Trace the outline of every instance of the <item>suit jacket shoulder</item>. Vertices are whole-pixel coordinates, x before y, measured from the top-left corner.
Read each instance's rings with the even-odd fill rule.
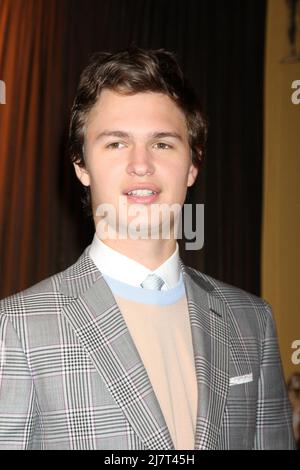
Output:
[[[268,320],[273,322],[273,316],[272,309],[269,303],[264,299],[235,286],[229,284],[214,278],[191,267],[185,267],[191,278],[208,292],[211,294],[211,298],[217,299],[225,305],[228,313],[228,319],[229,323],[232,317],[242,325],[242,329],[244,329],[248,326],[253,332],[253,328],[258,333],[261,338],[264,336],[265,330]]]
[[[88,256],[88,247],[76,261],[76,262],[62,271],[42,280],[26,289],[11,295],[1,300],[0,301],[0,312],[8,314],[12,313],[16,315],[20,314],[25,315],[38,304],[41,312],[48,309],[53,302],[58,304],[61,302],[65,303],[67,297],[73,297],[63,290],[65,283],[74,284],[79,290],[84,291],[84,285],[81,285],[81,281],[88,279],[93,280],[100,274],[95,266]],[[87,283],[84,281],[85,287],[87,287]]]

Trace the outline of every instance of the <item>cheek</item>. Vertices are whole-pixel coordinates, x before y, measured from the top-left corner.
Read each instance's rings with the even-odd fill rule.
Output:
[[[174,165],[170,164],[165,168],[164,169],[164,175],[167,182],[171,185],[175,185],[178,191],[182,188],[184,189],[184,186],[186,186],[188,178],[188,173],[189,169],[187,165],[183,164],[178,164]]]
[[[107,162],[99,156],[94,155],[90,158],[89,165],[89,171],[91,179],[91,182],[95,185],[99,185],[105,183],[105,182],[109,176],[111,170],[109,168],[108,162]]]
[[[115,167],[110,164],[106,164],[103,161],[102,164],[95,167],[95,165],[90,173],[90,182],[91,190],[94,201],[103,202],[107,202],[115,200],[118,196],[120,177],[120,171]]]

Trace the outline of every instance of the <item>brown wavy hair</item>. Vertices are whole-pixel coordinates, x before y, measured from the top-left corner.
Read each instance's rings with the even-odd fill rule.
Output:
[[[83,148],[85,132],[85,126],[89,112],[97,102],[103,89],[110,89],[123,94],[135,94],[141,92],[157,92],[167,94],[185,114],[190,148],[194,165],[199,168],[204,159],[207,130],[207,123],[201,109],[197,95],[187,81],[182,72],[174,54],[164,49],[150,50],[142,49],[135,46],[129,48],[116,53],[102,52],[96,53],[91,56],[89,63],[81,74],[79,84],[72,107],[69,134],[69,153],[72,162],[84,167],[85,165]],[[84,187],[85,194],[82,202],[87,212],[91,215],[91,204],[90,187]]]

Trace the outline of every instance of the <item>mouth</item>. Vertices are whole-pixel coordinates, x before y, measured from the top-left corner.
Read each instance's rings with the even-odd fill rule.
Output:
[[[127,189],[122,193],[127,196],[127,200],[130,202],[148,204],[155,202],[159,195],[160,191],[157,187],[153,185],[146,184],[143,186],[135,186]]]

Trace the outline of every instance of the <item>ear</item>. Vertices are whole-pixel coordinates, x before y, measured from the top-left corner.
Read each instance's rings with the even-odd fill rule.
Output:
[[[197,177],[198,173],[198,169],[196,168],[194,164],[191,164],[189,170],[187,184],[188,188],[189,187],[193,185]]]
[[[90,186],[90,178],[88,170],[83,166],[78,165],[77,163],[73,163],[75,170],[75,171],[77,177],[84,186]]]

